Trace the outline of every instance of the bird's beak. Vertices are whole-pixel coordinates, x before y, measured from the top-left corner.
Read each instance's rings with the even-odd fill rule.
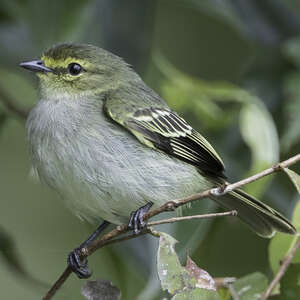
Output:
[[[38,72],[53,72],[53,70],[45,66],[43,61],[41,60],[32,60],[34,61],[23,62],[19,64],[19,66],[29,70],[31,71]]]

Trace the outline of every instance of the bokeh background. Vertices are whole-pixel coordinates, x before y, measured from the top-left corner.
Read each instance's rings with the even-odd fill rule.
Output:
[[[18,67],[19,62],[40,57],[41,53],[51,45],[61,42],[86,42],[105,48],[122,57],[133,66],[143,79],[212,143],[224,160],[229,178],[233,181],[254,173],[298,153],[300,149],[300,70],[300,0],[258,0],[93,0],[0,0],[0,263],[0,299],[40,299],[49,285],[55,281],[65,267],[67,253],[82,242],[95,227],[81,222],[69,212],[56,194],[30,177],[30,164],[27,148],[24,113],[36,102],[36,78]],[[240,276],[257,271],[272,277],[268,252],[269,241],[257,236],[235,218],[226,218],[209,221],[192,221],[159,228],[172,234],[179,242],[176,249],[182,258],[189,252],[192,259],[214,276]],[[102,249],[89,259],[94,278],[108,279],[120,288],[124,299],[161,299],[163,295],[156,271],[157,240],[151,237],[145,237]],[[295,189],[283,173],[247,186],[247,190],[290,217],[298,199]],[[84,282],[72,276],[54,299],[84,299],[79,290]],[[194,204],[185,214],[220,211],[218,207],[208,199]]]

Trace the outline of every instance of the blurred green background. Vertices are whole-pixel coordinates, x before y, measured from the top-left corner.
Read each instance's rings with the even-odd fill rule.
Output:
[[[65,267],[67,253],[82,242],[95,227],[82,222],[73,216],[54,192],[36,182],[29,176],[30,168],[25,131],[25,120],[21,113],[35,104],[37,82],[33,75],[18,68],[19,62],[38,58],[45,49],[58,42],[86,42],[105,48],[122,57],[138,71],[142,78],[211,142],[224,159],[229,179],[233,181],[254,173],[300,152],[300,123],[300,1],[260,0],[108,0],[63,0],[59,1],[41,0],[0,0],[0,254],[0,299],[41,299],[50,284],[56,280]],[[225,218],[212,221],[192,221],[159,228],[170,233],[178,240],[177,251],[183,258],[188,250],[195,262],[214,276],[241,276],[258,270],[272,277],[268,253],[269,241],[255,235],[235,218]],[[144,237],[102,249],[89,259],[94,278],[109,279],[122,290],[123,299],[162,299],[162,294],[156,270],[157,239]],[[247,186],[247,190],[290,217],[296,203],[299,199],[294,188],[283,173]],[[54,299],[85,299],[79,292],[83,282],[73,275]],[[194,204],[185,214],[215,212],[220,209],[208,199]]]

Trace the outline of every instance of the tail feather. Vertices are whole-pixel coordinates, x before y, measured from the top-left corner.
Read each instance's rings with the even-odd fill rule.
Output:
[[[257,234],[263,237],[271,238],[275,233],[277,231],[290,234],[296,234],[297,232],[296,228],[283,216],[278,212],[269,206],[254,198],[241,190],[235,190],[221,197],[212,197],[215,201],[223,207],[228,209],[232,209],[237,210],[239,218],[252,228]]]

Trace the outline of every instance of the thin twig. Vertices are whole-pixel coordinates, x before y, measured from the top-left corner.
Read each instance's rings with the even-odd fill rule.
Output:
[[[188,220],[197,219],[202,219],[219,217],[230,216],[237,216],[237,211],[233,210],[232,211],[217,213],[206,214],[180,217],[176,217],[167,219],[165,219],[158,221],[148,222],[147,225],[149,227],[158,225],[162,224],[171,223]],[[151,229],[147,230],[147,229],[137,234],[131,234],[124,237],[120,238],[109,239],[104,241],[101,247],[113,244],[119,242],[120,242],[134,238],[150,233]],[[87,250],[83,249],[83,253]]]
[[[266,300],[271,294],[274,288],[279,282],[282,277],[285,273],[288,267],[291,263],[293,258],[300,247],[300,237],[297,242],[288,254],[289,255],[286,255],[282,262],[282,263],[277,273],[274,278],[271,282],[267,289],[263,295],[260,300]]]
[[[212,218],[228,216],[237,216],[237,211],[234,210],[232,211],[218,213],[214,213],[198,215],[194,215],[181,217],[177,217],[150,222],[146,225],[149,226],[154,226],[162,224],[171,223],[182,221],[197,219],[201,219]]]
[[[152,210],[145,214],[144,219],[145,221],[163,212],[172,211],[179,207],[191,202],[197,200],[205,198],[212,196],[219,196],[241,187],[247,184],[255,181],[263,177],[279,171],[295,163],[300,160],[300,154],[297,154],[289,159],[282,162],[253,176],[247,178],[233,184],[228,184],[225,188],[221,187],[215,188],[189,196],[185,198],[178,199],[173,201],[169,201],[160,207]],[[110,244],[123,241],[143,235],[149,232],[147,230],[138,235],[130,235],[122,238],[114,239],[117,237],[129,231],[128,225],[125,224],[118,226],[114,229],[100,238],[96,240],[91,243],[86,247],[81,250],[82,258],[89,256],[98,249]],[[51,288],[47,294],[49,297],[46,296],[42,299],[46,300],[50,300],[57,291],[63,284],[67,279],[71,273],[70,267],[67,267],[61,276]]]
[[[116,238],[109,240],[107,240],[103,243],[102,248],[105,244],[105,246],[119,242],[120,242],[134,238],[144,235],[148,233],[151,233],[150,227],[153,226],[169,223],[171,223],[188,220],[197,219],[202,219],[219,217],[230,216],[237,216],[237,211],[233,210],[233,211],[224,212],[220,213],[213,213],[209,214],[197,215],[181,217],[177,217],[166,219],[165,219],[158,221],[148,222],[147,224],[148,228],[138,234],[131,234],[121,238]]]
[[[48,300],[52,299],[52,298],[55,294],[57,290],[61,287],[68,277],[71,275],[72,271],[70,267],[67,267],[60,277],[59,278],[54,284],[51,288],[43,298],[43,300]]]
[[[24,119],[26,119],[28,115],[29,111],[29,110],[19,106],[16,102],[11,99],[1,88],[0,90],[0,101],[4,104],[7,109],[16,115]]]
[[[300,154],[298,154],[294,156],[287,160],[277,164],[272,167],[265,170],[261,172],[247,178],[239,181],[233,184],[228,184],[225,188],[221,193],[222,194],[229,192],[238,188],[242,186],[262,178],[276,172],[280,171],[284,168],[286,168],[300,160]]]
[[[213,278],[215,282],[217,288],[221,287],[225,287],[228,288],[229,285],[233,284],[236,280],[236,278],[234,277],[215,277]]]

